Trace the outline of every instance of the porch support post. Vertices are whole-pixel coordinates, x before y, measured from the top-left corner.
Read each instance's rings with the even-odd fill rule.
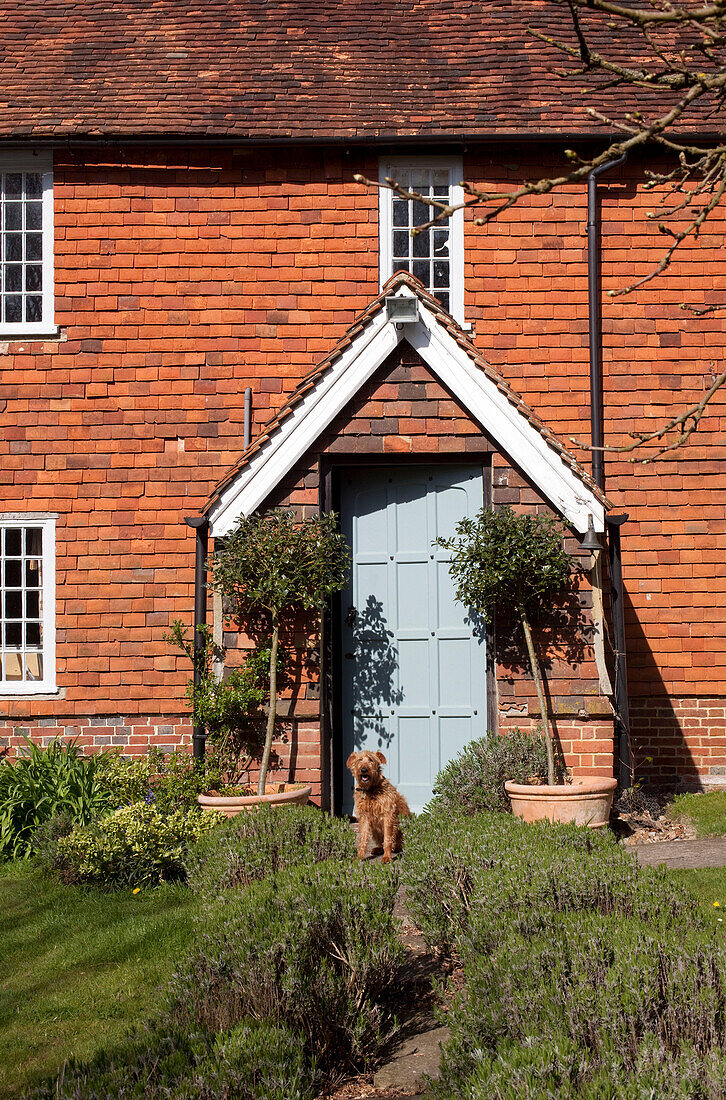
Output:
[[[630,735],[624,609],[624,589],[623,585],[620,526],[629,518],[626,514],[607,516],[608,543],[611,587],[611,598],[613,625],[615,721],[617,736],[619,764],[619,784],[621,789],[632,787],[633,775]]]
[[[196,531],[194,614],[194,668],[193,677],[195,688],[201,681],[203,672],[205,639],[200,628],[206,625],[207,612],[206,568],[209,526],[208,520],[204,516],[186,517],[185,523]],[[198,723],[196,711],[193,716],[193,758],[200,762],[204,759],[206,736],[205,727]]]

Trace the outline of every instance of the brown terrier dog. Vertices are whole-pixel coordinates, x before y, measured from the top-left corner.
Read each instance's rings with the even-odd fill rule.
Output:
[[[411,812],[405,799],[381,773],[381,766],[387,762],[383,753],[364,750],[350,755],[346,764],[356,780],[354,807],[359,826],[358,847],[358,860],[364,859],[370,837],[374,842],[373,855],[383,854],[382,863],[389,863],[393,852],[399,852],[402,847],[402,837],[398,822],[400,817],[409,816]]]

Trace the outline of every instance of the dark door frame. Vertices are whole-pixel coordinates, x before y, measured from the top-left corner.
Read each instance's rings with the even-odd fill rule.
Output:
[[[322,808],[340,816],[345,767],[342,759],[340,731],[342,727],[341,698],[342,669],[340,631],[341,594],[337,593],[329,601],[323,616],[321,647],[320,687]],[[484,507],[492,506],[492,452],[460,452],[443,454],[432,452],[420,454],[325,454],[321,456],[319,466],[319,507],[321,511],[341,513],[341,472],[352,467],[390,466],[402,463],[409,465],[445,465],[481,462]],[[486,635],[486,673],[487,728],[494,733],[497,729],[498,711],[496,692],[495,631],[493,625],[488,625]]]

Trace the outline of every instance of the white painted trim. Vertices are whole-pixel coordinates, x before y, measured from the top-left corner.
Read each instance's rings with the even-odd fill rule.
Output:
[[[42,528],[42,559],[43,643],[42,648],[44,675],[42,680],[19,682],[0,681],[0,697],[9,698],[48,695],[56,693],[56,520],[57,514],[40,513],[0,513],[0,527],[24,529],[31,526]]]
[[[42,320],[37,322],[0,322],[0,339],[21,340],[25,338],[53,337],[59,335],[54,320],[54,213],[53,186],[53,160],[52,153],[45,151],[34,152],[25,150],[14,153],[9,151],[0,153],[0,171],[42,172]]]
[[[407,339],[433,372],[572,526],[582,535],[588,530],[588,517],[592,515],[595,532],[604,531],[604,505],[547,441],[437,321],[434,313],[418,298],[419,321],[396,328],[381,309],[314,386],[225,489],[209,513],[211,537],[224,537],[243,516],[257,509],[402,339]],[[397,296],[416,296],[405,285],[396,291]]]
[[[225,488],[209,514],[210,537],[225,537],[241,518],[255,510],[374,372],[399,343],[403,335],[387,320],[382,309],[283,422],[273,438],[265,443],[233,482]]]
[[[406,333],[408,339],[430,368],[484,427],[505,454],[509,455],[543,494],[578,532],[585,534],[588,527],[588,516],[592,516],[595,531],[603,533],[605,521],[604,506],[534,426],[515,407],[488,376],[474,364],[470,358],[428,310],[420,309],[421,321]]]
[[[396,170],[414,168],[429,168],[435,170],[445,170],[449,172],[452,205],[461,204],[465,198],[461,183],[463,176],[463,159],[457,156],[431,157],[416,156],[412,157],[398,157],[381,158],[379,165],[379,182],[384,185],[386,177],[395,178]],[[450,313],[460,325],[464,325],[464,228],[463,209],[458,209],[451,218],[450,253]],[[379,272],[381,289],[393,273],[392,238],[393,227],[392,218],[393,192],[383,185],[379,190]]]

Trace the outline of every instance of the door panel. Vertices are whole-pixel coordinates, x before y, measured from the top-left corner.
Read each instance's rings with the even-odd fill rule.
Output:
[[[407,798],[412,809],[419,810],[428,802],[436,772],[468,742],[486,730],[486,683],[484,634],[475,635],[468,611],[456,602],[447,563],[448,555],[432,544],[437,535],[450,536],[461,517],[474,515],[482,505],[482,466],[457,466],[377,468],[343,472],[341,506],[343,530],[354,553],[350,586],[341,599],[343,762],[352,751],[381,749],[388,759],[386,774]],[[343,784],[343,812],[352,813],[353,789],[347,770]]]

